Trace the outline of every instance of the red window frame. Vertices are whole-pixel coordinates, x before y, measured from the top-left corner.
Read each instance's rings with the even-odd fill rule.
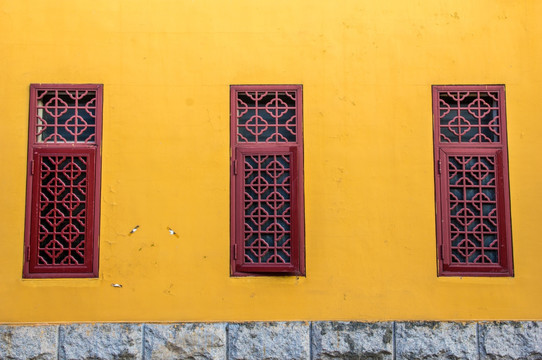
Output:
[[[86,278],[98,276],[98,242],[99,230],[103,85],[99,84],[30,84],[28,156],[23,278]]]
[[[505,98],[505,85],[448,85],[432,87],[433,109],[434,152],[438,276],[513,276],[513,268],[508,166]]]
[[[232,85],[230,89],[231,111],[231,249],[231,276],[290,275],[305,275],[304,224],[302,106],[302,85]],[[244,100],[255,101],[250,104]]]

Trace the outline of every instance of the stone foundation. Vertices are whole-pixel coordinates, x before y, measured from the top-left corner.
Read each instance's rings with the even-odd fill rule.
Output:
[[[387,359],[484,359],[523,360],[542,359],[542,322],[373,322],[330,322],[258,322],[236,323],[187,323],[165,324],[141,323],[108,323],[20,326],[0,325],[0,359],[90,359],[94,360],[105,359],[270,359],[282,360],[295,359]]]

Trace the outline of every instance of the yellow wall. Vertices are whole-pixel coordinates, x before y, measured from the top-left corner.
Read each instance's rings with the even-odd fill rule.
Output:
[[[538,227],[542,194],[541,120],[542,46],[541,0],[479,0],[387,1],[241,0],[217,1],[203,0],[0,0],[0,199],[0,322],[111,321],[178,321],[355,319],[360,320],[411,319],[542,319],[542,241]],[[22,276],[29,83],[104,83],[104,120],[99,279],[22,280]],[[431,84],[506,84],[513,245],[515,278],[437,278],[436,269],[431,92]],[[229,277],[229,84],[256,84],[303,84],[305,160],[306,277]],[[181,236],[169,236],[168,225]],[[135,225],[141,226],[134,235],[127,235]]]

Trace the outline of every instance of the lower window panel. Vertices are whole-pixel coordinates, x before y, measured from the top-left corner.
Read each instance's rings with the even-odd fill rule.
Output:
[[[472,275],[482,274],[487,275],[511,275],[511,254],[510,221],[507,180],[505,176],[502,150],[492,150],[469,152],[465,151],[441,150],[440,164],[442,172],[440,182],[440,212],[442,226],[440,235],[442,270],[443,274]]]
[[[251,273],[281,273],[300,274],[300,227],[302,223],[299,211],[300,198],[298,190],[300,178],[297,173],[296,148],[283,151],[252,151],[239,150],[236,164],[239,168],[238,173],[234,177],[234,195],[231,199],[235,202],[234,237],[233,248],[234,266],[233,273],[241,272]]]
[[[25,274],[29,277],[39,277],[39,274],[46,274],[50,278],[52,273],[62,277],[70,277],[70,274],[88,275],[93,272],[94,264],[95,236],[94,212],[95,200],[95,160],[96,152],[95,149],[36,149],[33,154],[33,165],[31,178],[32,186],[31,198],[29,202],[31,214],[30,221],[30,232],[27,244]]]

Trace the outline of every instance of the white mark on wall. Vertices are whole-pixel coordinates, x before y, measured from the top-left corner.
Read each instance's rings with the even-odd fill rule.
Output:
[[[129,233],[129,235],[130,235],[134,233],[138,230],[139,226],[140,225],[136,225]]]

